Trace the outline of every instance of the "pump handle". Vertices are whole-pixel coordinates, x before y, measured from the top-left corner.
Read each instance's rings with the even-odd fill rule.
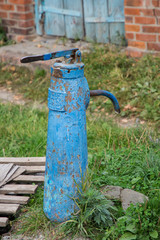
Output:
[[[112,102],[114,106],[115,111],[118,113],[120,113],[120,107],[118,101],[115,96],[111,93],[107,91],[103,90],[91,90],[90,92],[90,96],[97,96],[102,95],[108,97]]]
[[[78,48],[74,48],[69,50],[64,50],[50,53],[42,55],[36,55],[23,57],[20,61],[22,63],[28,63],[30,62],[41,61],[39,60],[43,61],[57,58],[61,57],[65,57],[69,56],[75,58],[75,55],[76,51],[80,50]]]

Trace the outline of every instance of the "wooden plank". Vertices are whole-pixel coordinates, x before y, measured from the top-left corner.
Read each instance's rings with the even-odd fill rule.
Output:
[[[21,184],[7,184],[1,188],[0,189],[0,194],[34,194],[38,186],[39,185],[31,185],[27,184],[29,185]]]
[[[3,204],[5,203],[1,204],[0,202],[0,214],[3,215],[13,215],[17,213],[20,208],[20,205],[18,204]]]
[[[26,168],[26,173],[30,173],[28,174],[33,173],[45,172],[45,166],[24,166],[25,170]]]
[[[37,182],[44,182],[44,176],[40,176],[28,175],[21,175],[14,179],[14,182],[34,182],[32,183]]]
[[[94,0],[84,0],[84,20],[89,17],[94,17]],[[96,41],[95,23],[89,23],[85,22],[86,38],[89,41]]]
[[[4,195],[0,194],[0,203],[5,203],[20,204],[27,204],[30,198],[31,197],[26,196],[22,196],[8,195]]]
[[[0,167],[0,182],[4,182],[3,181],[11,169],[12,169],[13,165],[14,164],[8,163],[10,164],[1,164]]]
[[[6,217],[0,217],[0,227],[6,227],[9,223],[9,219]]]
[[[21,167],[19,167],[17,171],[7,180],[10,181],[17,177],[23,173],[25,172],[25,168]]]
[[[125,18],[124,15],[124,0],[108,0],[109,16],[113,18],[114,20],[118,21],[118,19],[122,19]],[[110,31],[110,38],[111,42],[116,44],[121,43],[122,39],[122,38],[125,34],[125,31],[124,22],[114,22],[109,24]]]
[[[108,43],[109,41],[109,25],[110,24],[102,22],[104,23],[95,23],[96,27],[96,36],[97,42],[104,43]],[[98,17],[103,18],[108,17],[108,4],[107,0],[99,0],[97,5],[97,0],[94,0],[94,7],[95,13],[95,17]]]
[[[69,16],[65,15],[65,21],[66,37],[69,38],[78,39],[82,39],[84,37],[83,20],[82,5],[82,1],[80,0],[64,0],[64,7],[65,9],[79,11],[80,15],[79,17],[75,16]]]
[[[24,166],[24,165],[27,166],[45,166],[46,157],[16,157],[18,158],[10,157],[2,157],[4,158],[0,158],[0,163],[4,164],[9,163],[13,163],[17,165]]]
[[[65,30],[64,15],[62,14],[54,13],[47,11],[45,13],[45,33],[48,35],[65,36]],[[63,9],[63,0],[45,0],[45,5],[46,7],[51,9],[52,8]]]

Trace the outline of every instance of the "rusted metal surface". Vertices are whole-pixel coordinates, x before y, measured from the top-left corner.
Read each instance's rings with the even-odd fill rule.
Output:
[[[120,113],[120,108],[119,104],[117,100],[113,94],[107,91],[103,90],[91,90],[90,92],[90,96],[100,96],[100,95],[108,97],[112,102],[114,106],[115,111],[118,113]]]
[[[51,59],[55,57],[65,57],[66,62],[56,62],[51,69],[51,78],[50,87],[48,91],[48,106],[49,110],[46,159],[44,194],[44,211],[47,217],[52,221],[62,222],[69,219],[74,212],[75,208],[76,208],[75,203],[71,198],[77,196],[77,190],[75,182],[81,185],[81,176],[84,176],[87,166],[87,160],[88,156],[87,151],[86,115],[86,110],[89,104],[90,96],[105,95],[111,99],[115,107],[116,111],[119,111],[119,106],[117,100],[111,93],[101,90],[93,91],[89,91],[88,83],[84,75],[84,65],[81,61],[81,54],[79,50],[75,49],[58,52],[43,55],[43,60]],[[22,62],[27,62],[34,61],[38,58],[36,56],[22,58]],[[38,57],[42,58],[42,55]]]

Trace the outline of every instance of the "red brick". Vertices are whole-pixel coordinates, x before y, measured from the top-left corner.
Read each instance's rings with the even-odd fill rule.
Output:
[[[125,19],[125,23],[133,23],[133,17],[129,16],[126,16]]]
[[[156,35],[150,34],[143,34],[137,33],[136,36],[136,40],[148,42],[156,42]]]
[[[0,12],[0,18],[7,18],[7,12]]]
[[[125,24],[125,30],[131,32],[139,32],[140,30],[140,26],[138,25],[133,25]]]
[[[0,0],[0,3],[4,3],[4,0]]]
[[[125,0],[124,2],[124,6],[131,6],[138,7],[143,6],[143,4],[144,0]]]
[[[34,30],[33,28],[24,29],[18,28],[11,28],[11,32],[17,34],[26,35],[31,34],[35,31]]]
[[[133,41],[128,41],[128,46],[139,48],[144,49],[146,48],[146,43],[145,42]]]
[[[160,43],[160,36],[158,36],[158,40]]]
[[[148,33],[160,33],[160,27],[156,26],[143,26],[142,29],[143,32]]]
[[[128,15],[140,15],[140,9],[129,8],[125,8],[124,13],[125,11],[125,16]]]
[[[154,9],[155,16],[160,16],[160,9]]]
[[[151,4],[152,0],[145,0],[145,7],[149,8],[150,6],[151,8]]]
[[[28,21],[20,21],[19,23],[19,27],[21,27],[25,28],[35,26],[35,21],[34,20],[30,20]]]
[[[149,50],[160,51],[160,43],[147,43],[147,49]]]
[[[135,23],[144,24],[155,24],[156,23],[155,18],[151,17],[135,17]]]
[[[10,13],[10,18],[12,19],[23,20],[27,20],[25,19],[29,20],[34,18],[34,17],[33,13],[29,12],[30,13]]]
[[[17,25],[17,21],[8,19],[2,19],[2,23],[5,25],[10,26],[16,26]]]
[[[14,5],[8,4],[0,4],[0,8],[1,10],[10,11],[14,11],[15,7],[14,9]]]
[[[152,5],[155,7],[160,7],[160,0],[152,0]]]
[[[134,34],[132,33],[126,33],[125,35],[126,39],[132,39],[133,41],[134,37]]]
[[[143,53],[143,52],[139,50],[137,51],[134,49],[130,48],[126,48],[126,53],[128,56],[137,58],[142,57]]]
[[[33,0],[7,0],[11,3],[16,4],[23,4],[21,5],[26,4],[32,4],[33,2]]]
[[[17,6],[17,11],[20,12],[24,12],[31,11],[31,9],[30,5],[17,5],[16,8]]]
[[[142,16],[154,16],[154,14],[153,9],[139,9],[140,12]]]
[[[25,35],[17,35],[16,38],[16,42],[24,42],[22,41],[27,38],[26,37]]]

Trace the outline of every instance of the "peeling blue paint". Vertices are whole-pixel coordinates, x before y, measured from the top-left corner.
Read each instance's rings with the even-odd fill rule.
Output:
[[[87,149],[86,117],[86,111],[89,104],[90,96],[94,96],[103,95],[109,97],[113,103],[116,111],[120,111],[119,105],[117,99],[109,92],[101,90],[97,90],[89,91],[88,83],[84,75],[84,65],[81,61],[81,52],[77,49],[70,49],[72,50],[61,51],[43,55],[25,57],[20,61],[24,63],[35,61],[51,59],[60,56],[72,56],[72,60],[70,63],[56,62],[51,69],[51,80],[48,92],[48,109],[49,107],[48,124],[47,142],[46,161],[45,178],[44,189],[44,203],[43,207],[46,215],[51,221],[58,222],[62,222],[69,219],[74,212],[76,207],[75,203],[71,197],[77,196],[77,191],[75,181],[81,185],[81,178],[86,172],[88,162],[87,161],[88,156]]]

